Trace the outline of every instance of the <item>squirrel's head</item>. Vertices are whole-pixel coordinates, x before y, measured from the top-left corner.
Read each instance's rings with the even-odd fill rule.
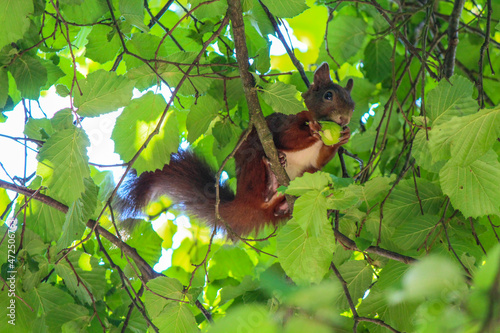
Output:
[[[314,75],[314,81],[307,91],[301,94],[309,111],[313,113],[315,120],[320,121],[326,120],[335,122],[341,126],[345,126],[350,122],[355,105],[350,95],[353,85],[353,80],[349,79],[345,88],[335,83],[330,78],[329,67],[327,63],[323,63],[316,71]]]

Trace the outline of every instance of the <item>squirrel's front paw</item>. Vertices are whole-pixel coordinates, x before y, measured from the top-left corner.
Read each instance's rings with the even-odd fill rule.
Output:
[[[278,151],[278,155],[281,166],[284,168],[287,166],[287,158],[285,153],[281,151]]]
[[[351,134],[350,129],[349,127],[345,127],[340,133],[341,133],[341,137],[339,139],[338,145],[343,145],[347,143],[349,141]]]

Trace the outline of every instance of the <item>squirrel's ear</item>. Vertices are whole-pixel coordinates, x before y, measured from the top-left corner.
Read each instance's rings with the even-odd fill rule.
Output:
[[[326,62],[316,69],[314,76],[314,83],[313,83],[316,89],[323,85],[329,84],[331,81],[329,70],[329,66]]]
[[[351,92],[353,87],[353,79],[349,79],[346,85],[345,89],[349,92]]]

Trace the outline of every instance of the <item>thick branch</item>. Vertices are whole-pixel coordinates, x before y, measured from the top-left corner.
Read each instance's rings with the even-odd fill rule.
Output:
[[[405,264],[409,264],[416,263],[417,259],[407,256],[388,250],[382,248],[377,246],[369,246],[364,252],[376,254],[387,258],[401,262]],[[341,242],[343,246],[350,250],[361,251],[357,247],[354,241],[340,232],[334,229],[334,234],[336,239]]]
[[[235,46],[237,60],[249,110],[251,123],[256,129],[265,153],[271,162],[271,169],[276,176],[280,184],[287,186],[289,182],[289,178],[279,162],[278,153],[274,144],[273,137],[268,127],[262,112],[255,87],[255,81],[252,75],[249,71],[248,54],[245,35],[241,4],[240,0],[228,0],[229,7],[228,12],[231,20],[233,31]]]
[[[138,255],[136,249],[123,242],[109,231],[99,225],[96,226],[96,220],[89,220],[86,224],[87,227],[93,230],[95,228],[99,233],[113,244],[124,251],[124,253],[131,257],[141,270],[147,280],[151,279],[159,275],[149,265],[142,257]],[[26,187],[20,186],[0,180],[0,188],[4,188],[37,200],[65,214],[68,212],[68,206],[50,197],[30,189]]]
[[[450,78],[454,72],[456,53],[457,46],[459,41],[458,36],[458,32],[461,14],[464,6],[465,0],[456,0],[454,3],[454,7],[451,15],[449,20],[448,33],[448,47],[445,58],[444,63],[444,73],[446,78]]]

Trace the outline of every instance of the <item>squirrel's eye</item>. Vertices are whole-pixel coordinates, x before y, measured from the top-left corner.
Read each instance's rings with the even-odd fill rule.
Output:
[[[331,100],[333,99],[333,93],[330,91],[326,92],[324,95],[324,99]]]

